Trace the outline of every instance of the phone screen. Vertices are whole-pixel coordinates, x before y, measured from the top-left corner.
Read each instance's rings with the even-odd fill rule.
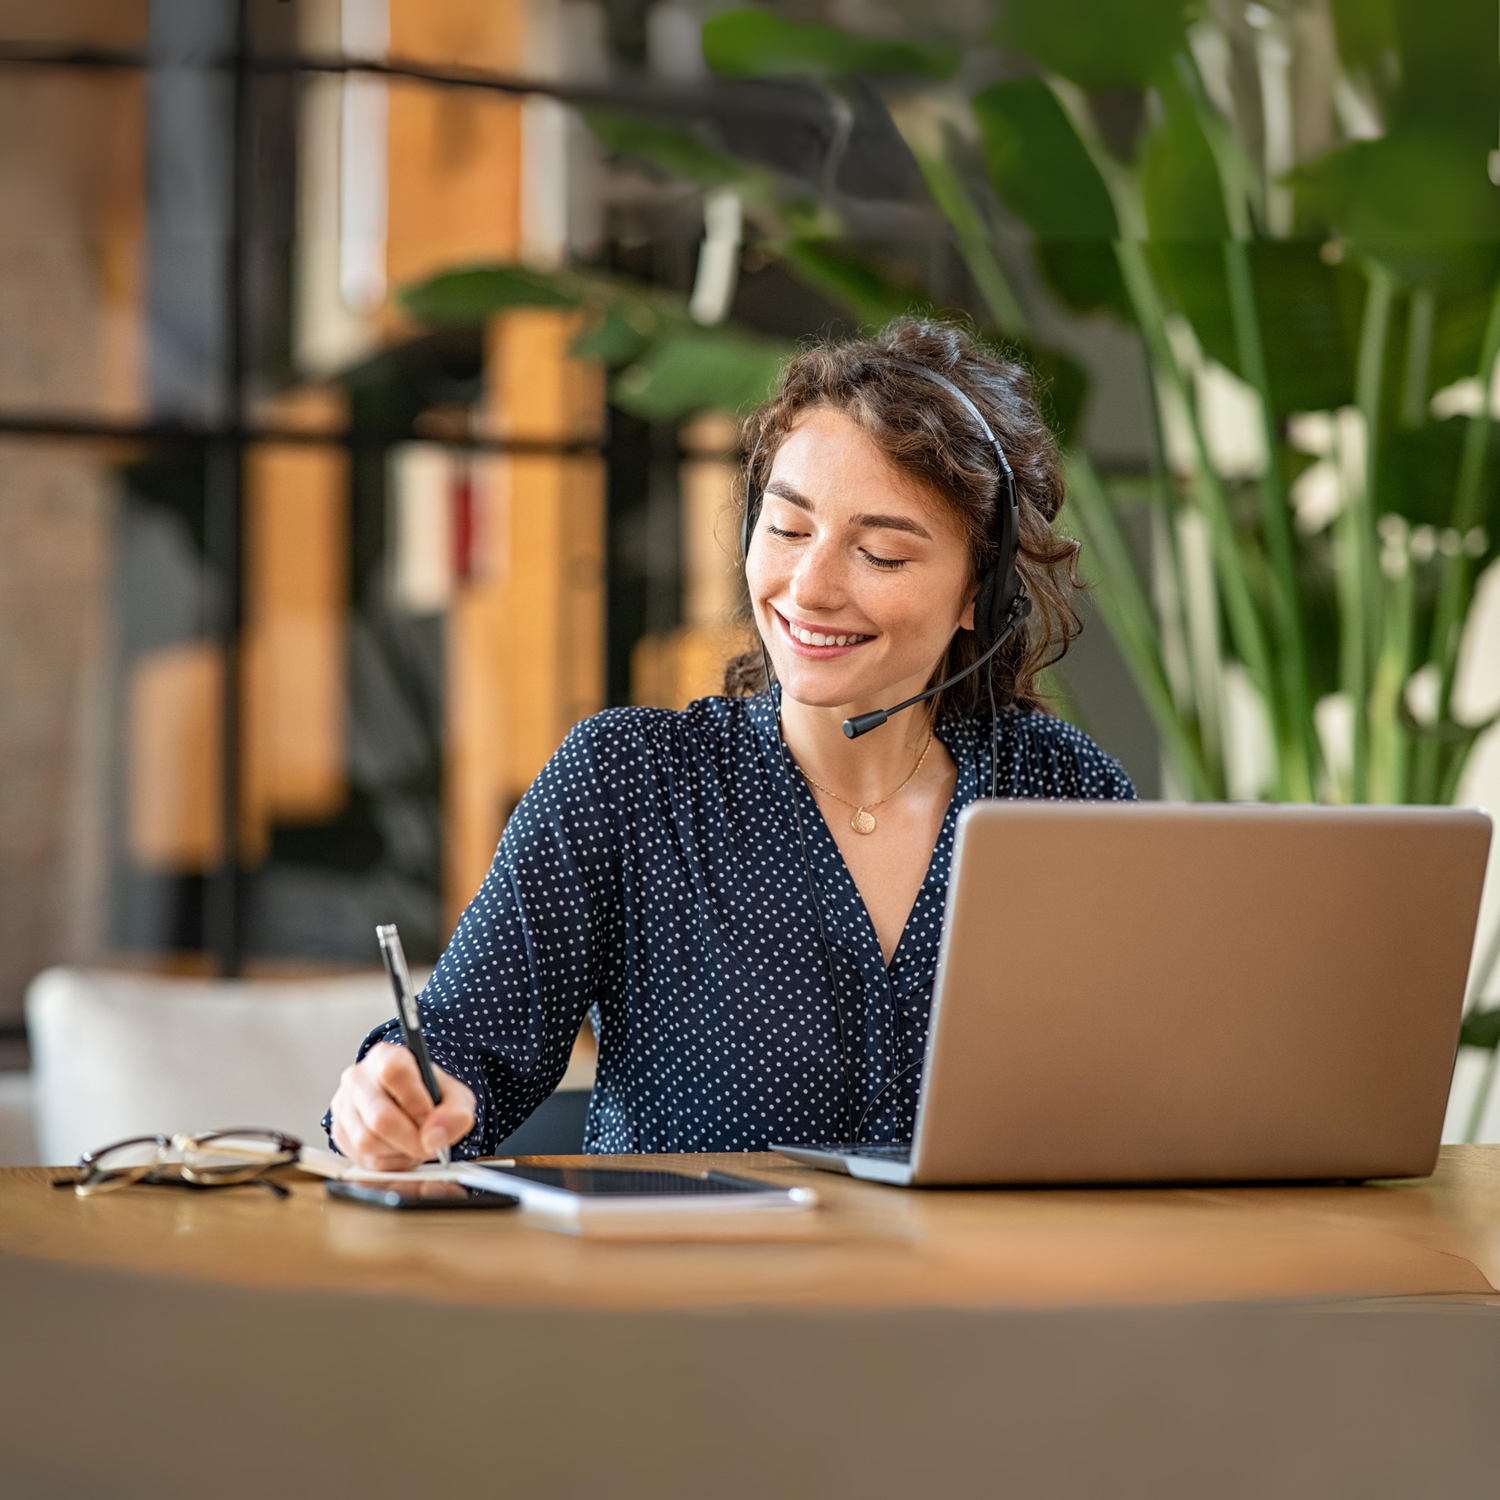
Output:
[[[361,1182],[349,1180],[333,1180],[326,1184],[330,1196],[364,1204],[394,1209],[505,1209],[518,1207],[520,1200],[512,1194],[485,1191],[454,1182],[437,1180],[416,1180],[405,1182]]]

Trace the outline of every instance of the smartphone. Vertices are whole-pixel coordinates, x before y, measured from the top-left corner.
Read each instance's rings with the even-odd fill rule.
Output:
[[[325,1184],[329,1196],[367,1205],[399,1210],[510,1209],[519,1206],[521,1199],[511,1194],[467,1187],[460,1183],[438,1180],[417,1180],[396,1183],[362,1182],[351,1180],[330,1180]]]

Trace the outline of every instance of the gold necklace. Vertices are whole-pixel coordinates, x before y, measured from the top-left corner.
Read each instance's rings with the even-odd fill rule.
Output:
[[[857,804],[841,797],[815,780],[806,770],[798,766],[806,781],[824,793],[847,806],[856,808],[849,825],[857,834],[868,835],[875,831],[877,824],[871,810],[898,795],[915,776],[925,761],[933,740],[933,731],[930,729],[922,752],[911,772],[895,790],[876,802],[866,805]]]

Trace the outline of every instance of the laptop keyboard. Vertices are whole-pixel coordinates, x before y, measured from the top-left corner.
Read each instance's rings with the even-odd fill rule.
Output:
[[[842,1145],[826,1148],[840,1154],[904,1162],[910,1159],[912,1147],[910,1143],[903,1144],[876,1144]]]

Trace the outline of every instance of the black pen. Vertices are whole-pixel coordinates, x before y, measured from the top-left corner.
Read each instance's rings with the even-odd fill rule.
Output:
[[[415,1058],[423,1082],[433,1103],[441,1104],[442,1095],[428,1052],[401,939],[394,923],[375,927],[385,966],[395,994],[398,1018],[404,1042]],[[451,1162],[449,1147],[445,1145],[437,1150],[437,1159],[445,1166]]]

